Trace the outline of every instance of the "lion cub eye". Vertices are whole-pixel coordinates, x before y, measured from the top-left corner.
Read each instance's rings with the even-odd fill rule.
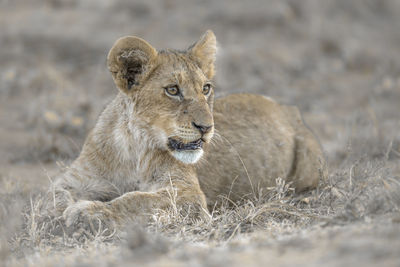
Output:
[[[180,91],[177,85],[175,85],[171,86],[165,87],[165,91],[168,95],[173,96],[178,96],[180,93]]]
[[[210,93],[211,89],[211,84],[205,84],[203,87],[202,92],[204,95],[208,95]]]

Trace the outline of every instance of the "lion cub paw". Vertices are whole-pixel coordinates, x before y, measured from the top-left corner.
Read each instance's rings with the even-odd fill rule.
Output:
[[[115,228],[115,223],[111,219],[111,212],[107,208],[105,203],[97,201],[85,201],[79,201],[69,206],[63,213],[63,217],[69,233],[73,236],[79,235],[79,237],[83,235],[89,236],[94,235],[101,234],[105,232],[111,233]]]

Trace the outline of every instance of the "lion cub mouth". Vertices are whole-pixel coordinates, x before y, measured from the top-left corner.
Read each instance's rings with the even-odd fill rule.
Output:
[[[173,151],[184,151],[201,149],[203,145],[204,141],[201,139],[196,140],[188,143],[184,143],[175,139],[171,138],[169,138],[168,141],[168,147]]]

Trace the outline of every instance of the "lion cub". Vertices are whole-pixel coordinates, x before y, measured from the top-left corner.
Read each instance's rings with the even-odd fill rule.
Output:
[[[278,177],[291,183],[297,192],[316,187],[321,176],[324,160],[319,143],[303,122],[297,108],[283,106],[266,97],[247,94],[237,94],[214,100],[213,76],[216,53],[216,38],[212,31],[207,31],[199,41],[184,51],[170,50],[157,50],[140,38],[128,36],[118,39],[108,54],[107,63],[114,81],[120,92],[101,114],[96,125],[87,138],[80,155],[53,185],[51,205],[58,214],[62,214],[68,226],[80,222],[100,219],[113,225],[119,225],[128,220],[150,215],[157,209],[167,209],[173,205],[188,207],[207,213],[207,206],[212,206],[222,198],[228,198],[234,202],[244,198],[255,197],[264,189],[273,186]]]

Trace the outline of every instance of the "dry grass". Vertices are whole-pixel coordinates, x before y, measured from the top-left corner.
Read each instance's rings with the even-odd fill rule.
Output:
[[[124,255],[122,259],[105,258],[111,262],[125,260],[132,257],[148,263],[154,257],[172,255],[172,259],[179,262],[183,260],[173,254],[180,249],[203,244],[210,248],[229,248],[224,254],[230,254],[231,246],[236,242],[243,243],[247,236],[261,232],[270,238],[288,235],[297,235],[301,232],[312,232],[315,227],[329,228],[366,222],[385,214],[394,214],[394,221],[398,218],[400,203],[400,177],[395,175],[392,167],[387,158],[373,159],[360,158],[332,171],[325,181],[322,181],[318,189],[303,195],[295,195],[289,184],[277,178],[277,185],[257,199],[246,200],[241,203],[231,203],[227,200],[223,205],[212,212],[210,218],[195,220],[179,210],[174,204],[170,210],[159,210],[152,216],[152,220],[146,225],[131,224],[123,231],[117,233],[101,227],[94,234],[86,232],[84,239],[78,239],[66,231],[62,218],[40,218],[41,196],[31,201],[28,209],[24,213],[24,233],[20,232],[10,241],[15,254],[20,255],[25,263],[30,262],[32,255],[39,253],[40,257],[32,261],[44,263],[47,257],[58,257],[59,253],[72,253],[73,257],[78,257],[90,251],[96,255],[103,249],[108,253],[116,251]],[[202,250],[195,249],[194,255],[202,257]],[[171,204],[175,203],[171,194]],[[9,229],[8,225],[1,229]]]

